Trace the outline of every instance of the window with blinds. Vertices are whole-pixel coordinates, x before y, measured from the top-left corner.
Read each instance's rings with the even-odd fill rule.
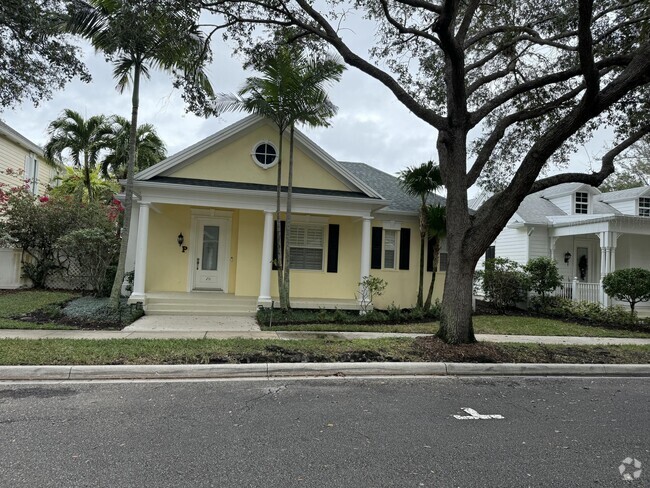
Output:
[[[25,170],[24,178],[29,181],[30,190],[32,194],[37,194],[38,188],[38,161],[33,153],[26,155],[25,158],[24,170]]]
[[[290,269],[315,270],[323,270],[324,226],[318,225],[292,224],[288,238],[290,249]]]
[[[397,230],[390,230],[384,229],[384,269],[395,269],[396,255],[396,242]]]

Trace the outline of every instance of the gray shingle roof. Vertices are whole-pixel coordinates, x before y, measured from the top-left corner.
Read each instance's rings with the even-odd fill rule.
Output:
[[[517,214],[527,223],[548,223],[546,216],[552,216],[565,215],[565,212],[548,200],[542,197],[542,192],[538,192],[526,197],[522,202],[517,210]]]
[[[358,162],[339,162],[343,167],[360,179],[376,191],[384,198],[390,202],[388,209],[394,211],[418,213],[421,204],[417,198],[407,194],[401,187],[398,178],[375,168],[367,164]],[[446,200],[441,196],[430,197],[428,203],[444,205]]]
[[[644,186],[640,187],[628,189],[604,193],[598,199],[603,202],[608,202],[617,200],[622,199],[633,199],[643,195],[645,193],[650,193],[650,186]]]

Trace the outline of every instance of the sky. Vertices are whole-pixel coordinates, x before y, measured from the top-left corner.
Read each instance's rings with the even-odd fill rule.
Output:
[[[365,162],[392,175],[408,166],[436,159],[436,131],[414,115],[396,99],[392,93],[379,82],[354,68],[348,68],[344,73],[341,81],[329,89],[330,97],[340,109],[328,128],[298,127],[337,160]],[[68,84],[64,90],[56,92],[51,100],[44,100],[37,108],[28,103],[0,113],[0,119],[37,144],[42,145],[47,141],[47,125],[67,108],[80,112],[86,117],[99,114],[109,115],[116,114],[130,118],[131,107],[129,90],[120,95],[115,88],[111,65],[88,45],[82,44],[84,60],[93,78],[89,85],[76,80]],[[152,77],[141,85],[139,123],[150,123],[154,125],[171,155],[244,117],[243,113],[231,113],[206,119],[187,113],[179,91],[173,89],[170,76],[153,71]],[[231,47],[218,39],[213,43],[214,60],[207,72],[215,89],[219,93],[235,92],[243,84],[245,77],[251,75],[242,69],[242,60],[233,56]],[[601,131],[589,145],[580,149],[572,159],[571,170],[588,171],[598,155],[603,153],[603,144],[611,137],[609,131]],[[346,40],[356,49],[370,44],[375,29],[360,19],[353,20],[352,28],[345,30]],[[475,195],[479,190],[472,189],[469,196]]]

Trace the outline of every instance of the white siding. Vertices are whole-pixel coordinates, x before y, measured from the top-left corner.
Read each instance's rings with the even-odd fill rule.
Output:
[[[549,257],[550,252],[549,247],[548,229],[544,226],[535,226],[528,238],[528,252],[527,261],[534,258],[543,257]]]
[[[629,235],[629,240],[630,244],[629,249],[629,267],[637,267],[650,270],[650,236],[634,235]],[[618,265],[618,258],[620,253],[619,254],[618,244],[616,253],[617,263]],[[619,241],[624,237],[622,236]]]
[[[613,207],[617,210],[624,214],[631,215],[637,215],[637,209],[636,200],[624,200],[626,201],[613,202],[608,205]]]
[[[496,257],[504,257],[518,262],[521,264],[526,264],[527,260],[528,238],[526,228],[512,229],[505,227],[495,241],[495,253]]]

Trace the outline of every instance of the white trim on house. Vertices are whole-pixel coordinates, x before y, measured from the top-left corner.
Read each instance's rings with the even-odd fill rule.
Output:
[[[260,190],[249,190],[177,184],[171,184],[145,181],[137,181],[143,202],[233,208],[249,210],[271,210],[276,208],[276,193]],[[292,202],[293,212],[309,214],[352,216],[366,216],[377,209],[385,207],[388,203],[384,200],[350,197],[294,193]],[[286,195],[281,198],[285,201]]]

